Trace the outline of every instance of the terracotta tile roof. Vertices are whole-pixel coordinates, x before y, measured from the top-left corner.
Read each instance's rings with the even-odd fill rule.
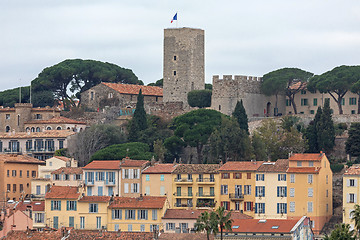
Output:
[[[297,154],[293,154],[289,159],[291,161],[321,161],[322,157],[326,154],[322,153],[303,153],[305,154],[295,153]]]
[[[265,162],[256,170],[259,172],[286,172],[289,166],[289,160],[287,159],[279,159],[275,162]]]
[[[262,221],[258,219],[235,219],[232,224],[232,232],[241,233],[291,233],[292,228],[294,227],[299,220],[275,219],[267,219],[266,221]],[[278,228],[273,228],[274,226],[278,226]]]
[[[138,95],[138,94],[141,88],[143,96],[144,95],[155,96],[163,96],[163,89],[159,87],[153,86],[147,86],[139,85],[127,84],[113,83],[109,83],[103,82],[102,84],[111,88],[120,93],[125,94],[131,94]]]
[[[22,231],[10,231],[6,237],[4,238],[7,240],[17,240],[21,239],[32,240],[58,240],[62,238],[61,231],[62,230],[57,230],[59,231],[40,231],[42,232],[34,231],[28,231],[30,232]]]
[[[153,166],[151,166],[147,168],[143,171],[143,174],[168,174],[172,173],[177,166],[178,165],[170,164],[156,164]]]
[[[299,81],[292,83],[289,87],[289,89],[294,90],[299,90],[297,89],[303,90],[307,88],[307,82],[304,82]]]
[[[186,173],[191,174],[204,173],[213,174],[218,173],[219,169],[219,165],[217,164],[179,164],[173,172],[175,174],[182,174]]]
[[[149,161],[145,160],[133,160],[127,157],[125,158],[123,158],[121,162],[121,167],[145,167],[145,165],[150,163]]]
[[[207,239],[207,237],[206,233],[162,233],[159,237],[158,239],[161,240],[202,240]],[[210,240],[212,240],[214,239],[214,235],[212,233],[209,237]]]
[[[84,196],[78,201],[81,202],[109,202],[111,198],[110,196]]]
[[[109,208],[121,208],[142,209],[162,209],[164,205],[167,198],[168,197],[166,197],[145,196],[136,198],[126,197],[115,197],[113,202],[110,204]]]
[[[120,160],[95,160],[91,162],[84,167],[82,168],[85,170],[99,169],[112,170],[116,170],[120,169]]]
[[[360,175],[360,166],[359,164],[355,164],[353,165],[347,169],[345,171],[344,175]]]
[[[289,167],[287,171],[287,173],[311,173],[315,174],[319,173],[319,172],[321,168],[319,167]]]
[[[13,132],[4,133],[0,133],[0,139],[20,139],[39,138],[65,138],[70,136],[76,134],[76,133],[70,130],[46,130],[42,132],[19,132],[11,133]]]
[[[50,191],[45,195],[45,199],[78,199],[80,195],[80,192],[78,192],[78,187],[70,186],[59,186],[53,185],[52,187],[51,185]]]
[[[19,203],[16,207],[17,210],[24,211],[27,209],[32,209],[32,211],[44,211],[45,209],[45,201],[32,201],[31,203],[19,202]]]
[[[29,164],[35,164],[44,165],[46,164],[45,161],[34,158],[27,155],[8,154],[0,154],[0,161],[4,161],[6,163],[10,163]]]
[[[165,215],[161,218],[164,219],[196,219],[204,212],[208,210],[202,210],[182,209],[167,209]],[[251,219],[252,217],[242,213],[238,211],[232,211],[231,216],[232,219]]]
[[[82,174],[83,172],[82,168],[80,167],[62,167],[50,173],[53,174],[63,174],[61,173],[66,174]]]
[[[86,122],[79,121],[68,118],[61,116],[54,116],[53,118],[45,120],[40,119],[38,120],[32,120],[24,123],[27,124],[73,124],[86,125]]]
[[[55,156],[49,159],[55,158],[61,160],[65,162],[68,162],[72,160],[73,159],[63,156]],[[48,158],[46,161],[49,160]]]
[[[228,161],[218,170],[223,171],[256,171],[263,163],[263,161]]]

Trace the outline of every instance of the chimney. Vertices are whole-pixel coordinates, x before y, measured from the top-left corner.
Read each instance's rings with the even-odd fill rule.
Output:
[[[140,192],[140,195],[138,199],[140,201],[144,200],[143,199],[143,196]]]

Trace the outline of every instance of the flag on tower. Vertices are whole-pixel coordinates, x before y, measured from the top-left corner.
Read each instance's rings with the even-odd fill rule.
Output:
[[[177,20],[177,13],[176,13],[171,21],[171,23],[176,20]]]

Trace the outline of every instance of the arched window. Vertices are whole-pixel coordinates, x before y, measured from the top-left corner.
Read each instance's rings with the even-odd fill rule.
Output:
[[[33,126],[31,129],[31,132],[35,132],[35,128]]]
[[[28,126],[26,129],[26,132],[29,132],[30,130],[30,128]]]
[[[55,129],[59,130],[62,130],[62,128],[60,126]]]
[[[53,129],[49,126],[45,129],[47,130],[51,130]]]
[[[8,126],[6,126],[6,132],[10,132],[10,127]]]
[[[70,130],[70,127],[68,127],[67,130]]]
[[[40,127],[37,127],[36,130],[36,132],[40,132]]]

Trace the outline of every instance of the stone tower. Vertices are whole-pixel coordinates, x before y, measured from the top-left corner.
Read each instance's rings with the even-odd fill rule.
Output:
[[[172,28],[170,29],[164,29],[164,37],[163,80],[163,101],[165,104],[171,102],[182,102],[184,110],[189,108],[187,100],[187,93],[193,90],[201,90],[205,88],[204,71],[204,30],[191,28]]]

